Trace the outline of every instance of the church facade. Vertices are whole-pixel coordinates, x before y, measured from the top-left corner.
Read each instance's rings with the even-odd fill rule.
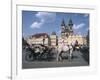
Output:
[[[79,45],[87,44],[86,37],[81,36],[83,35],[77,35],[79,34],[75,35],[73,29],[73,23],[71,19],[70,18],[66,26],[65,22],[63,18],[61,25],[61,35],[58,39],[58,46],[62,44],[62,39],[63,41],[63,43],[66,45],[75,44],[77,41]]]
[[[54,47],[58,46],[63,45],[61,44],[68,45],[73,44],[73,46],[76,42],[80,45],[87,44],[87,42],[86,37],[84,37],[81,35],[75,35],[74,32],[73,27],[73,23],[71,19],[70,18],[66,26],[65,22],[64,19],[63,19],[60,26],[61,30],[60,28],[61,32],[60,36],[57,36],[55,32],[52,32],[51,35],[49,35],[46,33],[38,33],[31,36],[31,38],[27,39],[27,41],[30,45],[35,44],[43,44],[47,46],[56,46]]]
[[[62,37],[67,37],[68,39],[68,37],[73,35],[73,31],[72,26],[73,28],[73,23],[71,19],[69,19],[69,21],[67,25],[66,26],[63,18],[61,25],[61,37],[64,38]]]

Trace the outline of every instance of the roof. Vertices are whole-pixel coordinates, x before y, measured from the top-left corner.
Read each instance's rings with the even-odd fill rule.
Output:
[[[65,26],[65,23],[63,18],[61,25],[61,26]]]
[[[42,36],[43,37],[47,37],[45,38],[49,37],[47,33],[39,33],[32,35],[32,37],[39,38]]]
[[[56,32],[52,32],[51,36],[52,35],[56,35]]]
[[[69,26],[72,25],[73,25],[72,19],[70,17],[68,24]]]

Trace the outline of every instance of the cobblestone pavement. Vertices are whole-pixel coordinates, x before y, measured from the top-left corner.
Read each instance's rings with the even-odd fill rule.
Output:
[[[58,62],[57,62],[55,58],[50,61],[42,60],[43,61],[39,61],[35,60],[37,61],[32,61],[30,62],[25,60],[25,51],[23,51],[22,56],[23,56],[22,59],[22,67],[23,69],[34,68],[43,68],[56,67],[68,67],[81,66],[89,66],[88,62],[86,61],[85,60],[82,56],[84,54],[79,51],[74,51],[73,53],[73,57],[71,61],[70,61],[66,58],[64,58],[66,55],[66,54],[63,55],[63,60]]]

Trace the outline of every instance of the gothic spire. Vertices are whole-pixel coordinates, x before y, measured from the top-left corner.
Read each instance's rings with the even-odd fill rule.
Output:
[[[68,24],[68,26],[73,26],[73,23],[71,18],[70,17]]]
[[[63,18],[61,25],[61,26],[65,26],[65,23]]]

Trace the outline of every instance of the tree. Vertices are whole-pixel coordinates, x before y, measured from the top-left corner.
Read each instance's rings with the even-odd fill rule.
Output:
[[[24,46],[29,45],[25,39],[24,38],[23,36],[22,39],[22,46]]]

